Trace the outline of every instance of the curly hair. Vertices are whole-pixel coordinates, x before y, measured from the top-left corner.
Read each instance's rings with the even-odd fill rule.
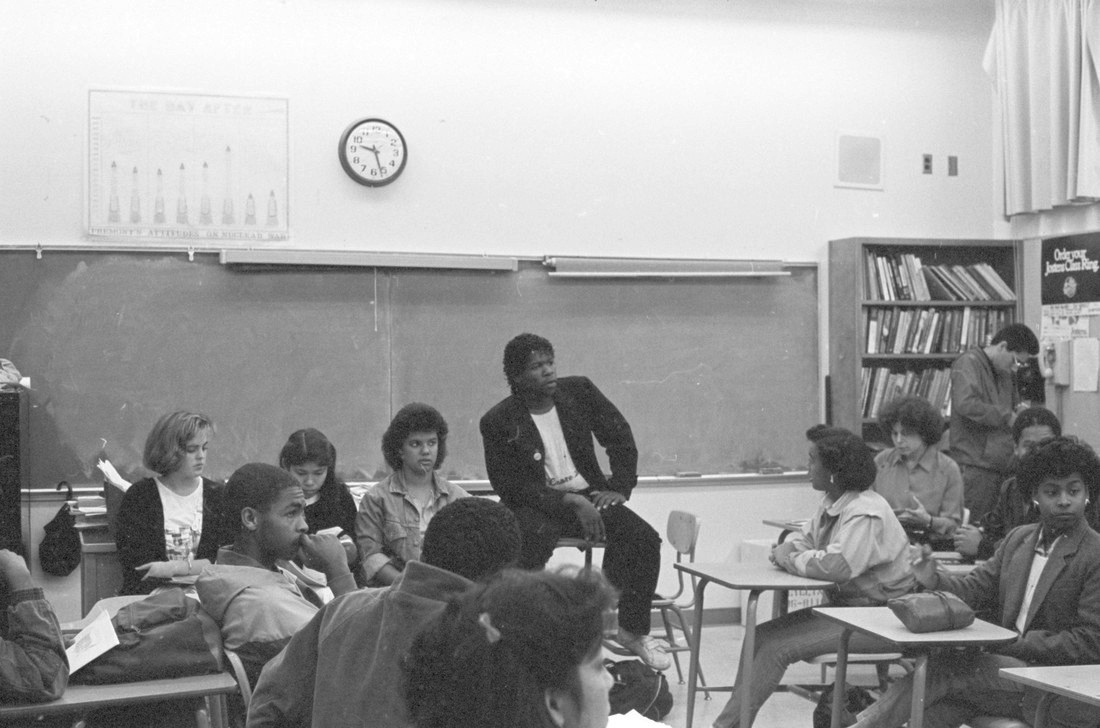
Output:
[[[515,728],[549,728],[554,726],[544,698],[548,689],[564,690],[580,702],[579,666],[600,649],[606,616],[615,605],[617,595],[599,572],[588,570],[568,572],[508,570],[487,584],[480,585],[451,601],[443,612],[417,637],[404,662],[406,698],[413,721],[420,728]]]
[[[327,488],[338,483],[335,473],[336,465],[336,451],[334,446],[323,433],[313,428],[306,428],[295,431],[290,437],[280,452],[279,459],[279,466],[285,470],[308,463],[313,463],[327,469],[326,477],[321,487]]]
[[[1043,407],[1037,406],[1031,406],[1019,412],[1012,425],[1013,440],[1018,444],[1025,429],[1035,426],[1048,426],[1055,437],[1060,437],[1062,433],[1061,423],[1053,412]]]
[[[930,402],[921,397],[911,395],[892,400],[885,405],[879,417],[879,423],[887,435],[892,437],[895,425],[900,424],[903,429],[917,434],[926,446],[935,445],[943,434],[943,418]]]
[[[147,437],[144,447],[143,462],[146,468],[160,475],[167,475],[177,470],[183,461],[187,445],[201,430],[209,430],[211,436],[215,431],[213,421],[206,415],[184,411],[177,411],[163,416],[157,421]]]
[[[518,521],[510,509],[495,501],[478,497],[466,497],[450,503],[433,516],[425,532],[421,555],[423,562],[475,581],[480,580],[505,568],[514,566],[520,558],[522,539]]]
[[[447,450],[446,445],[448,425],[438,410],[426,404],[415,402],[402,407],[395,415],[382,437],[382,452],[387,463],[395,472],[402,468],[402,446],[409,435],[415,432],[436,432],[438,443],[437,456],[434,468],[440,467],[445,459]]]
[[[821,462],[832,475],[836,484],[843,490],[864,491],[873,485],[877,472],[871,451],[861,438],[846,429],[827,425],[817,425],[806,431],[806,436],[816,447]]]
[[[1095,502],[1100,488],[1100,460],[1090,446],[1074,437],[1060,436],[1043,441],[1020,460],[1017,472],[1017,479],[1024,492],[1032,494],[1047,480],[1053,478],[1063,478],[1076,474],[1081,478],[1086,487],[1090,499]]]
[[[508,342],[505,348],[503,358],[503,370],[512,392],[516,393],[514,378],[521,374],[525,369],[532,353],[548,354],[553,358],[554,350],[552,345],[546,338],[530,333],[523,333],[516,336]]]

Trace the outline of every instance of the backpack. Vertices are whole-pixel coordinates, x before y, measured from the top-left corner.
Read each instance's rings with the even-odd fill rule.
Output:
[[[850,726],[856,722],[856,715],[872,705],[875,701],[875,697],[867,690],[861,687],[849,685],[846,688],[846,699],[841,720],[841,726]],[[824,687],[813,713],[813,728],[829,728],[831,724],[834,684]]]
[[[66,576],[76,569],[81,559],[81,544],[79,535],[75,527],[76,518],[71,512],[67,501],[43,528],[45,535],[40,543],[38,552],[40,564],[44,572],[58,576]],[[65,481],[61,481],[55,489],[60,490],[64,485],[68,490],[66,501],[72,500],[72,487]]]
[[[668,683],[663,674],[649,667],[639,660],[624,660],[620,661],[604,660],[605,667],[615,680],[609,695],[611,714],[624,714],[634,710],[650,720],[659,720],[669,713],[673,705],[673,700]]]
[[[122,607],[111,621],[120,643],[86,665],[70,681],[74,683],[102,684],[170,678],[219,672],[222,668],[224,653],[219,628],[212,618],[200,608],[196,599],[186,597],[182,588],[169,588]]]

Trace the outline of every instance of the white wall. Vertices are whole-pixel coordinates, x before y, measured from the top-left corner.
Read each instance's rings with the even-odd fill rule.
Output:
[[[127,0],[16,0],[5,4],[5,31],[0,38],[0,159],[0,244],[82,242],[89,88],[160,90],[288,97],[290,112],[290,217],[294,247],[400,251],[824,259],[825,240],[853,235],[991,237],[1008,230],[996,221],[991,162],[991,89],[979,65],[993,16],[991,0],[598,0],[298,0],[180,0],[145,4]],[[372,114],[396,122],[408,139],[411,159],[404,177],[384,189],[367,190],[347,180],[336,160],[335,145],[346,124]],[[833,188],[835,133],[851,130],[881,136],[885,145],[885,192]],[[920,174],[920,154],[936,155],[935,175]],[[947,154],[960,156],[960,177],[945,176]]]

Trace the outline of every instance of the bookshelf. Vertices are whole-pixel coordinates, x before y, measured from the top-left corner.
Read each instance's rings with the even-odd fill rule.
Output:
[[[1018,256],[1016,241],[879,238],[848,238],[829,242],[829,409],[832,423],[861,434],[870,442],[888,442],[888,435],[879,431],[876,420],[881,404],[903,394],[917,394],[928,398],[946,414],[950,405],[949,368],[956,357],[968,348],[985,344],[1000,327],[1020,319]]]

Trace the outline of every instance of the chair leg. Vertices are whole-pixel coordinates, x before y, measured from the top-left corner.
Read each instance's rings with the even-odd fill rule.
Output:
[[[667,608],[675,613],[679,622],[681,630],[684,634],[687,645],[692,645],[691,627],[689,627],[687,619],[684,614],[682,609],[677,605],[673,604]],[[706,684],[705,677],[701,665],[698,671],[698,686],[704,689],[705,700],[710,700],[711,697],[710,692],[705,690]],[[679,673],[680,667],[678,657],[678,653],[673,653],[674,658]],[[679,683],[683,684],[682,672]],[[665,610],[661,610],[663,615]]]
[[[668,615],[669,608],[661,607],[660,613],[670,647],[674,647],[676,643],[672,625]],[[672,654],[676,669],[679,684],[683,685],[685,682],[680,662],[678,658],[679,653],[674,651]]]
[[[876,663],[876,674],[879,688],[881,692],[885,693],[889,686],[889,669],[890,663],[886,662]]]

